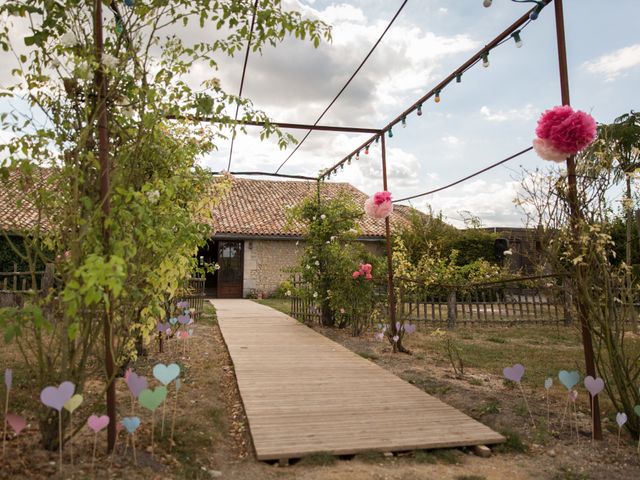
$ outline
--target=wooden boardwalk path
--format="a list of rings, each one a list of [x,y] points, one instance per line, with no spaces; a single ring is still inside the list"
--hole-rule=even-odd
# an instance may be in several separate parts
[[[232,359],[258,460],[284,460],[321,452],[328,452],[339,455],[371,451],[397,451],[499,443],[505,439],[487,427],[437,399],[280,312],[248,300],[211,300],[217,311],[219,325]]]

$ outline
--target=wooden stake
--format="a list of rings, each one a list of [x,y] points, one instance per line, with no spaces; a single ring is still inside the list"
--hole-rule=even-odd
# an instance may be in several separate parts
[[[180,390],[176,387],[174,403],[173,416],[172,420],[171,433],[171,442],[173,442],[176,414],[177,410],[178,396],[178,390]]]
[[[116,429],[116,436],[113,449],[110,458],[109,467],[111,467],[113,463],[113,461],[116,451],[119,434],[117,428]]]
[[[164,401],[163,404],[162,418],[161,425],[161,438],[164,437],[165,418],[166,412],[166,401]]]
[[[7,386],[6,392],[5,407],[4,411],[3,438],[3,440],[2,455],[4,459],[6,449],[6,445],[7,423],[7,418],[9,402],[9,394],[10,390]]]
[[[532,422],[532,425],[535,429],[535,421],[534,419],[527,400],[526,395],[522,386],[520,382],[518,382],[519,387],[524,399],[526,407],[530,416],[530,418]]]
[[[135,442],[135,433],[133,433],[132,436],[131,440],[132,442],[133,456],[135,465],[137,466],[137,460]]]
[[[95,460],[97,444],[97,438],[98,434],[96,431],[94,434],[94,441],[92,458],[91,469],[92,473],[94,470]]]
[[[620,443],[621,427],[622,426],[618,425],[617,446],[616,453],[617,454],[619,453]]]
[[[62,472],[63,474],[62,463],[63,459],[62,458],[62,408],[59,412],[59,469],[61,476],[62,477],[63,477]]]
[[[73,443],[72,438],[70,438],[70,446],[69,444],[70,452],[70,462],[73,467],[74,461],[74,459],[73,454],[74,456]],[[73,430],[73,421],[72,412],[70,412],[70,423],[69,427],[72,432]]]
[[[151,441],[151,454],[153,457],[154,449],[154,437],[155,417],[155,410],[153,410],[152,413],[152,422]]]
[[[549,395],[548,390],[546,390],[546,394],[547,412],[547,426],[549,429],[550,425],[550,410],[549,399]]]
[[[564,410],[559,429],[560,430],[562,429],[565,417],[567,412],[567,407],[568,409],[569,405],[570,398],[568,393],[567,397]]]

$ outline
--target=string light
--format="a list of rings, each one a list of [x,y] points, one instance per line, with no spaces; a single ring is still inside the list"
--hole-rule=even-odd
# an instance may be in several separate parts
[[[520,30],[518,30],[511,35],[515,42],[515,46],[518,48],[521,48],[523,44],[520,34]]]
[[[418,105],[417,110],[417,116],[422,116],[422,103]]]
[[[442,90],[436,90],[435,94],[435,98],[434,99],[435,103],[440,103],[441,99],[440,97],[441,91]]]
[[[482,63],[484,68],[488,68],[490,65],[488,52],[485,52],[482,56]]]
[[[391,138],[393,137],[393,133],[392,128],[389,128],[388,133],[388,137]]]
[[[135,0],[124,0],[124,4],[128,7],[130,7],[134,6]]]
[[[356,153],[356,160],[357,162],[360,158],[360,153],[358,150]]]
[[[340,169],[343,170],[344,170],[344,163],[341,163],[340,165]]]
[[[456,83],[461,83],[462,79],[462,73],[458,73],[456,76]]]
[[[492,0],[485,0],[483,1],[483,5],[486,9],[487,8],[491,7],[492,3]]]
[[[352,160],[351,156],[349,156],[347,160],[347,164],[350,165]]]
[[[369,153],[369,151],[370,145],[366,145],[365,148],[364,154],[365,153],[367,156]]]
[[[408,127],[407,126],[406,116],[405,116],[403,117],[402,118],[402,127],[404,128]]]
[[[379,138],[381,137],[377,136],[376,135],[375,142],[377,145],[379,142]]]

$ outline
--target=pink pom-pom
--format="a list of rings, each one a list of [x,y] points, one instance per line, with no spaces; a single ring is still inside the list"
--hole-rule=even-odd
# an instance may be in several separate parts
[[[595,140],[597,131],[596,123],[592,116],[582,111],[575,111],[569,106],[560,106],[544,112],[539,121],[536,129],[536,133],[539,138],[543,140],[547,140],[552,148],[559,152],[565,153],[567,156],[576,154],[588,146]]]
[[[360,270],[366,274],[370,274],[372,270],[372,266],[369,264],[362,264]]]
[[[375,196],[369,198],[365,201],[364,208],[365,212],[370,216],[374,218],[385,218],[391,213],[393,209],[393,205],[390,200],[390,195],[388,196],[389,200],[384,201],[383,203],[377,204],[375,202]]]
[[[373,277],[372,276],[370,273],[368,273],[365,275],[365,279],[368,280],[372,280]]]
[[[378,206],[386,202],[390,202],[391,200],[391,193],[387,191],[381,191],[383,192],[378,192],[374,194],[373,198],[374,200],[374,204]]]
[[[352,275],[353,279],[356,279],[360,277],[361,273],[360,271],[354,271]]]
[[[533,147],[535,151],[539,157],[545,160],[557,162],[559,163],[565,161],[568,155],[555,149],[548,140],[537,138],[533,140]]]

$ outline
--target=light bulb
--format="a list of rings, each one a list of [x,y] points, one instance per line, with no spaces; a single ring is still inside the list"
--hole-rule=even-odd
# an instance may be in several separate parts
[[[482,57],[482,63],[484,68],[488,68],[490,65],[489,59],[488,57],[488,53],[484,53]]]
[[[352,160],[350,155],[347,160],[347,164],[350,165]]]
[[[534,21],[538,18],[539,14],[539,12],[537,8],[531,12],[529,17],[530,19],[530,20]]]
[[[406,128],[407,124],[406,119],[406,117],[403,117],[402,120],[402,127],[405,128]]]
[[[422,116],[422,104],[419,104],[417,108],[417,116]]]
[[[369,146],[368,144],[365,148],[365,152],[364,152],[367,156],[369,153]]]
[[[460,73],[456,75],[456,83],[461,83],[462,79],[462,73]]]
[[[515,42],[515,46],[518,48],[521,48],[523,44],[520,34],[520,31],[517,31],[513,33],[512,36]]]
[[[392,128],[389,128],[388,133],[388,137],[391,138],[393,137],[393,133]]]
[[[483,1],[483,5],[486,9],[487,8],[491,7],[492,3],[492,0],[485,0]]]
[[[360,158],[360,153],[358,150],[356,153],[356,160],[358,161]]]
[[[434,99],[435,103],[440,103],[441,98],[440,97],[441,90],[437,90],[435,94],[435,98]]]

